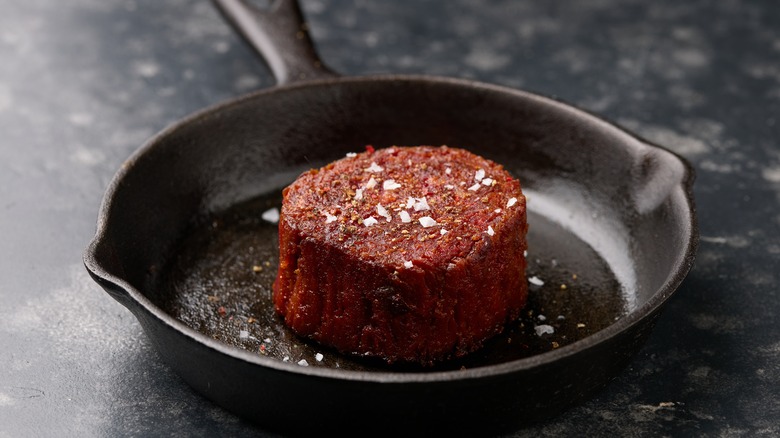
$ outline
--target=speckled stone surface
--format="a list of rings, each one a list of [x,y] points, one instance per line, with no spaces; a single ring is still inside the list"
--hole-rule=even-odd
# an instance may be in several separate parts
[[[394,1],[302,0],[302,5],[323,59],[337,71],[352,75],[385,72],[434,74],[477,79],[551,95],[600,114],[687,157],[699,172],[695,188],[702,237],[696,265],[661,317],[648,343],[623,373],[595,397],[544,424],[517,431],[514,436],[628,436],[655,435],[778,436],[780,432],[780,89],[780,12],[775,1],[619,1],[615,0],[539,2],[458,0]],[[131,435],[240,436],[269,435],[198,396],[160,361],[135,319],[88,278],[80,257],[94,231],[97,211],[105,186],[126,157],[156,131],[195,110],[275,83],[263,64],[206,1],[28,0],[0,4],[0,371],[0,436],[102,436]]]

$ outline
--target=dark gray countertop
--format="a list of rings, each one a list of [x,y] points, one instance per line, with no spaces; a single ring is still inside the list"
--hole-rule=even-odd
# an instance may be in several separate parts
[[[596,396],[544,424],[517,431],[516,436],[605,435],[664,435],[779,436],[780,432],[780,148],[780,12],[773,1],[639,1],[539,2],[458,0],[396,1],[303,0],[302,5],[323,59],[337,71],[353,75],[387,72],[432,74],[471,78],[551,95],[597,113],[687,157],[697,170],[696,197],[702,235],[696,265],[661,317],[647,344],[618,378]],[[181,0],[162,2],[75,0],[65,2],[7,1],[0,8],[0,294],[0,436],[213,435],[245,436],[265,433],[198,396],[161,362],[134,317],[91,281],[81,262],[82,251],[94,232],[97,212],[105,186],[126,157],[155,132],[195,110],[274,83],[264,66],[207,1]]]

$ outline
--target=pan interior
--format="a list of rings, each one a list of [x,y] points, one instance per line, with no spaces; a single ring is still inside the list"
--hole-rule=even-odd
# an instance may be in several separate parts
[[[277,191],[237,205],[223,212],[205,217],[193,225],[153,288],[162,292],[154,296],[156,304],[183,323],[211,338],[251,352],[303,365],[331,367],[354,370],[388,370],[408,372],[470,368],[495,364],[527,357],[567,345],[606,327],[625,314],[629,306],[618,279],[608,264],[593,248],[549,218],[533,211],[529,215],[528,275],[535,280],[530,286],[529,303],[521,317],[507,326],[505,332],[488,341],[484,348],[466,357],[425,368],[408,365],[386,365],[381,362],[346,356],[297,336],[288,329],[274,312],[271,291],[278,263],[278,239],[277,226],[262,219],[262,212],[281,206],[281,193]]]
[[[442,369],[483,366],[535,355],[585,338],[648,303],[667,283],[678,267],[691,229],[680,181],[685,167],[672,155],[649,146],[602,121],[564,105],[531,94],[458,80],[394,76],[367,78],[347,78],[269,90],[205,111],[167,129],[127,162],[109,192],[95,257],[107,273],[122,279],[156,305],[147,310],[167,313],[199,332],[233,346],[295,363],[354,369],[385,369],[382,364],[344,357],[293,336],[281,324],[271,309],[270,292],[277,261],[276,225],[261,221],[262,211],[279,205],[281,189],[305,169],[318,167],[371,144],[378,148],[394,145],[446,145],[464,148],[502,164],[519,179],[529,197],[529,275],[544,282],[542,286],[531,285],[529,306],[522,318],[477,352],[461,360],[441,365]]]

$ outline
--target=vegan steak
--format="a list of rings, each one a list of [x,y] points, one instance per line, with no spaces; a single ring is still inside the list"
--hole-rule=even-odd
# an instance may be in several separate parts
[[[501,332],[508,321],[515,319],[527,301],[526,264],[526,203],[519,183],[500,165],[462,149],[440,146],[393,147],[376,150],[369,146],[364,153],[353,153],[322,168],[305,172],[284,190],[279,227],[280,263],[273,289],[275,309],[294,332],[347,354],[380,358],[388,363],[411,362],[427,365],[466,354],[480,348],[485,340]]]

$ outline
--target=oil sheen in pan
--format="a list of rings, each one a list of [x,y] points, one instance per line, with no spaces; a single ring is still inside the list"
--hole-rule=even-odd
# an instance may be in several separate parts
[[[520,318],[508,326],[505,332],[488,341],[483,348],[465,357],[427,368],[407,365],[386,365],[377,361],[346,356],[312,342],[304,340],[292,333],[275,314],[271,296],[278,263],[278,240],[277,225],[260,219],[263,212],[281,205],[281,194],[277,192],[235,206],[222,213],[202,219],[193,225],[166,266],[150,279],[150,290],[159,291],[152,299],[162,309],[193,329],[232,346],[305,366],[321,366],[357,370],[386,370],[416,372],[479,367],[527,357],[570,344],[612,324],[629,310],[630,301],[624,287],[605,261],[590,245],[540,213],[529,212],[528,256],[529,301]]]

